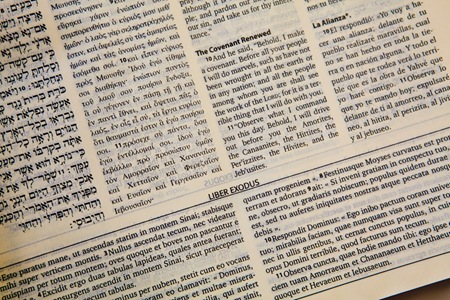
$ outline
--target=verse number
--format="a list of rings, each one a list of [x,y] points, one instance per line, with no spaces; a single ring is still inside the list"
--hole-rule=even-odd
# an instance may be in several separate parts
[[[337,28],[335,27],[329,27],[331,28],[324,29],[323,32],[325,34],[330,34],[335,33],[337,32]]]

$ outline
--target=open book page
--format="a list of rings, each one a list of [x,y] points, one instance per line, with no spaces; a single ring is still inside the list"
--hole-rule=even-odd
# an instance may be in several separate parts
[[[3,299],[242,299],[357,298],[376,299],[449,277],[449,153],[449,52],[445,35],[450,27],[445,15],[450,5],[445,1],[296,1],[280,0],[132,1],[28,1],[0,1],[1,22],[0,107],[1,128],[0,193],[0,294]]]

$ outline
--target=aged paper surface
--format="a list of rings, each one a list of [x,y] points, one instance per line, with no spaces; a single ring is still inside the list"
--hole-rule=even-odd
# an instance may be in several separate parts
[[[259,299],[342,298],[377,299],[448,278],[450,209],[449,178],[449,51],[446,37],[450,28],[446,13],[450,8],[446,1],[269,0],[143,1],[26,1],[0,1],[0,85],[1,152],[0,161],[0,294],[3,299]]]

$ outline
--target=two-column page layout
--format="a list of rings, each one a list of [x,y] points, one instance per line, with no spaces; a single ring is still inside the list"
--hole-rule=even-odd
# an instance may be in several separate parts
[[[448,40],[450,3],[446,1],[340,0],[164,0],[108,1],[0,0],[0,299],[181,299],[232,300],[265,299],[377,299],[450,277],[450,188],[449,173],[450,53]]]

